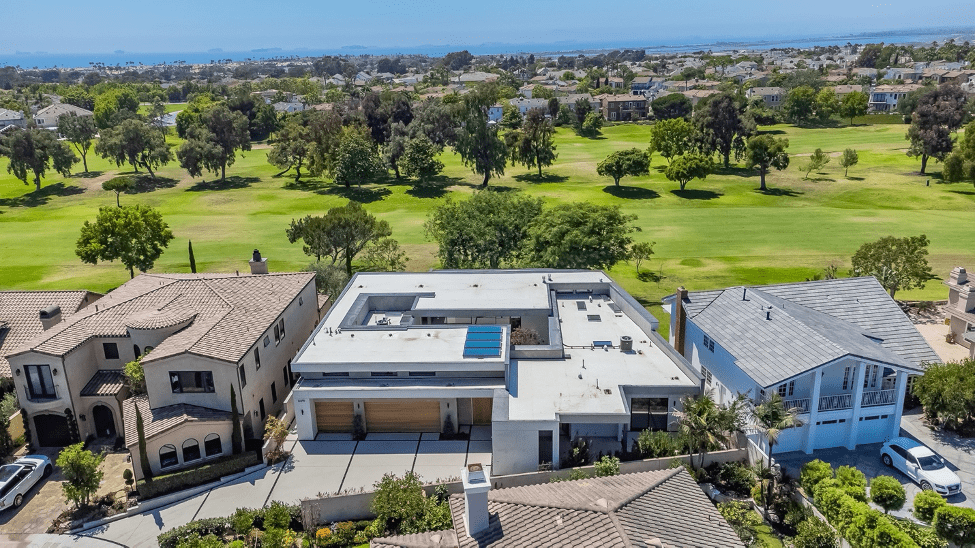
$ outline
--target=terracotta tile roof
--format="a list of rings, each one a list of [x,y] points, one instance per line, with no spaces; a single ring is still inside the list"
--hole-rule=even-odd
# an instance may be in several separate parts
[[[83,291],[0,291],[0,377],[11,378],[11,372],[6,356],[19,348],[26,342],[40,334],[43,330],[39,315],[40,310],[49,306],[55,305],[61,308],[62,316],[66,318],[91,302],[98,299],[100,295]]]
[[[492,490],[488,492],[490,527],[473,538],[467,535],[464,520],[464,495],[454,495],[449,499],[454,529],[454,539],[442,531],[374,539],[372,547],[447,547],[453,544],[463,548],[480,547],[646,547],[656,545],[683,547],[744,547],[739,539],[684,468]],[[441,534],[435,542],[430,536]]]
[[[432,531],[414,534],[375,538],[371,542],[370,547],[375,548],[458,548],[458,541],[454,530],[444,530],[440,531]]]
[[[190,321],[188,326],[165,339],[142,359],[144,364],[163,358],[186,352],[236,363],[264,333],[298,294],[315,279],[313,273],[275,273],[266,275],[195,274],[143,274],[112,291],[96,304],[86,308],[57,326],[19,346],[15,353],[22,353],[30,350],[62,357],[89,339],[99,337],[126,337],[130,329],[166,327]]]
[[[123,402],[123,417],[125,426],[136,427],[136,407],[138,406],[143,419],[144,433],[147,440],[153,437],[176,427],[185,422],[211,422],[230,421],[231,417],[229,412],[186,404],[177,404],[151,409],[147,396],[138,396],[130,398]],[[138,444],[137,429],[126,429],[126,447]]]
[[[80,396],[115,396],[121,391],[124,385],[124,375],[122,370],[98,370],[81,391]]]

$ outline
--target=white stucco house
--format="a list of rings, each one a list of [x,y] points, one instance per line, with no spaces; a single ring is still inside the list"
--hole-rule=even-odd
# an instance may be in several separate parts
[[[73,114],[80,117],[93,117],[93,112],[73,105],[67,104],[57,103],[37,111],[33,116],[33,120],[38,128],[50,130],[57,130],[59,121],[62,116]]]
[[[664,299],[664,307],[671,315],[670,340],[705,378],[705,387],[724,403],[743,393],[757,402],[774,393],[781,395],[788,407],[798,408],[802,426],[782,431],[774,453],[842,447],[854,449],[855,445],[879,442],[898,435],[905,396],[911,387],[911,378],[922,373],[927,363],[939,362],[938,356],[873,276],[751,287],[737,287],[699,292],[680,291]],[[766,453],[766,442],[756,433],[750,437]]]
[[[357,423],[367,432],[420,432],[435,440],[446,429],[459,434],[481,425],[491,428],[493,473],[500,474],[535,471],[545,462],[558,469],[561,456],[576,437],[596,438],[618,445],[635,431],[647,428],[666,430],[682,396],[701,392],[702,376],[657,333],[657,320],[602,271],[461,270],[418,273],[356,273],[292,363],[292,371],[301,376],[288,399],[295,413],[299,439],[333,438],[352,432]]]

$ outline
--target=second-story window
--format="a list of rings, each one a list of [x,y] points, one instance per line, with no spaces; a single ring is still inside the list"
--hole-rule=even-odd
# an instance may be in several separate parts
[[[239,373],[241,388],[246,387],[247,383],[246,372],[244,363],[239,364]]]
[[[215,393],[212,371],[170,371],[169,375],[171,383],[171,389],[173,393]]]
[[[278,344],[279,343],[281,339],[281,335],[280,330],[278,324],[274,325],[274,335],[276,344]]]
[[[848,390],[849,379],[850,371],[851,367],[845,367],[843,379],[842,390]]]
[[[281,337],[284,338],[285,334],[285,322],[284,318],[279,321],[279,322],[278,326],[281,334]]]
[[[260,369],[261,364],[260,363],[260,355],[259,350],[255,347],[254,354],[254,358],[256,370]]]
[[[277,398],[278,400],[277,394],[276,383],[272,381],[270,388],[271,389],[272,403],[277,403]]]
[[[117,343],[107,342],[102,344],[103,346],[103,352],[106,360],[115,360],[119,359],[119,353]]]
[[[27,378],[29,398],[56,398],[56,393],[49,365],[26,365],[25,368]]]

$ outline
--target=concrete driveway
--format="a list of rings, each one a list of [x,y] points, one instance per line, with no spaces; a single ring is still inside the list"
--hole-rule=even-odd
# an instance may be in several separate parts
[[[461,466],[472,462],[491,463],[490,427],[474,427],[468,441],[438,441],[438,434],[369,434],[365,441],[355,442],[345,435],[323,436],[317,441],[299,441],[292,433],[286,443],[292,454],[288,460],[221,485],[207,492],[171,505],[119,520],[87,531],[81,534],[131,547],[156,547],[156,536],[162,532],[197,519],[227,516],[240,507],[259,508],[273,501],[296,503],[302,499],[345,490],[369,489],[387,473],[402,475],[408,471],[415,471],[426,483],[459,475]]]
[[[902,483],[906,491],[907,501],[901,510],[894,511],[893,515],[910,518],[913,499],[921,490],[915,482],[897,470],[882,464],[880,458],[881,443],[857,446],[854,452],[842,447],[817,450],[811,456],[798,451],[775,455],[775,460],[781,464],[792,477],[799,479],[801,466],[816,458],[829,463],[835,468],[842,465],[854,466],[864,473],[869,483],[875,477],[882,475],[894,477]],[[912,438],[928,446],[943,457],[962,480],[961,493],[948,498],[948,502],[955,505],[975,508],[974,441],[933,432],[923,424],[920,411],[916,410],[903,415],[900,435]]]

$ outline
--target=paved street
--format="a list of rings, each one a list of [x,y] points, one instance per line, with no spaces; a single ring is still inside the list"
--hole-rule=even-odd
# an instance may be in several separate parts
[[[387,472],[401,475],[407,471],[415,471],[427,482],[459,475],[460,468],[470,462],[491,463],[491,432],[489,427],[474,427],[470,441],[437,441],[437,434],[369,434],[365,441],[355,442],[344,436],[323,437],[316,441],[297,441],[293,433],[286,442],[292,454],[286,462],[253,473],[181,502],[126,518],[86,531],[84,535],[132,547],[155,547],[157,534],[196,519],[226,516],[241,507],[259,508],[273,501],[296,503],[301,499],[339,491],[361,488],[367,490]]]

